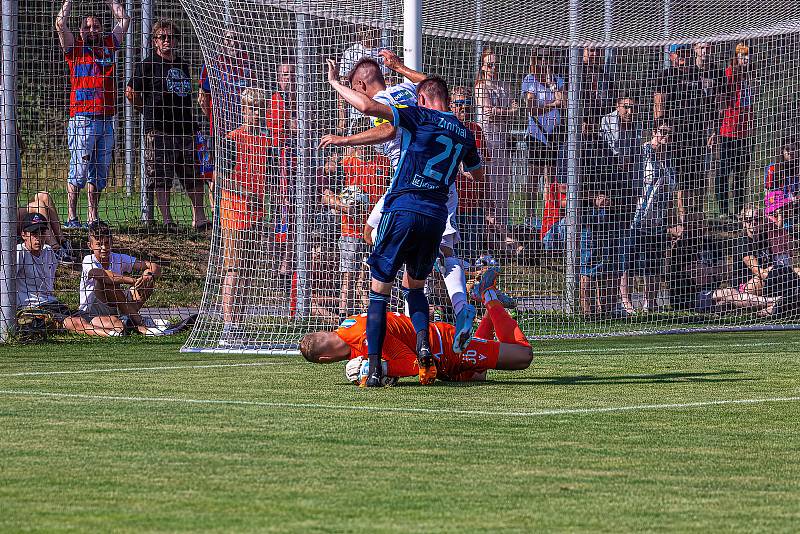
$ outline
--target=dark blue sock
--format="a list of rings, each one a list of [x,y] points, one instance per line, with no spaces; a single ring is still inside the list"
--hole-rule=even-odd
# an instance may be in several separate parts
[[[389,299],[389,295],[384,295],[370,290],[369,295],[369,305],[367,315],[367,323],[366,332],[368,351],[370,374],[381,371],[381,360],[382,348],[386,332],[386,315]]]
[[[427,347],[429,320],[429,304],[423,288],[411,289],[403,287],[402,290],[408,305],[409,314],[411,318],[412,323],[417,334],[418,344],[417,348],[418,350],[423,339]]]

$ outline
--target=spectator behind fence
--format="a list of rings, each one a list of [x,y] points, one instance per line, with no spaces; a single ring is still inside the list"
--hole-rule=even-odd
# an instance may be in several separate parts
[[[339,247],[339,271],[341,275],[341,286],[339,296],[339,318],[343,319],[368,305],[367,291],[368,271],[364,262],[370,249],[363,239],[364,228],[370,208],[378,202],[389,184],[392,173],[391,162],[387,157],[377,154],[372,146],[355,147],[342,159],[341,163],[345,176],[344,188],[339,196],[327,188],[323,193],[323,203],[341,214],[341,234],[338,241]]]
[[[603,141],[602,180],[607,182],[606,189],[613,191],[616,201],[609,211],[610,220],[609,239],[617,240],[616,253],[623,256],[627,248],[632,220],[637,206],[637,201],[642,189],[636,185],[641,183],[642,139],[642,130],[636,111],[636,101],[629,95],[623,94],[617,98],[615,110],[601,118],[600,135]],[[619,291],[624,311],[629,314],[635,312],[630,304],[627,266],[623,258],[620,267]],[[649,150],[647,144],[643,150]]]
[[[59,257],[50,245],[46,243],[51,223],[42,215],[34,212],[28,213],[20,220],[22,243],[17,245],[16,281],[17,301],[17,308],[37,308],[52,312],[60,323],[69,313],[68,308],[57,299],[54,292],[54,284]]]
[[[521,253],[521,245],[508,234],[509,214],[509,199],[512,171],[511,153],[513,148],[513,138],[511,134],[513,119],[518,110],[518,104],[513,98],[510,86],[499,79],[500,58],[492,48],[485,47],[481,55],[481,62],[474,93],[476,109],[486,142],[486,150],[491,159],[486,162],[486,190],[485,205],[487,209],[486,218],[490,233],[512,254]]]
[[[265,196],[269,182],[274,176],[276,154],[271,139],[262,127],[267,108],[266,94],[261,89],[247,88],[241,94],[242,125],[227,134],[221,145],[222,160],[220,168],[220,226],[222,234],[224,277],[221,289],[222,310],[224,323],[221,344],[230,346],[241,341],[240,325],[245,318],[244,301],[256,268],[256,261],[263,253],[260,243],[260,237],[263,233],[267,210]]]
[[[679,208],[682,218],[688,214],[694,221],[703,210],[706,188],[704,169],[707,148],[714,140],[708,133],[712,125],[716,124],[717,112],[712,100],[707,97],[703,85],[703,72],[692,59],[692,46],[687,44],[679,44],[669,46],[671,66],[663,71],[655,87],[653,108],[655,121],[665,120],[673,127],[673,137],[671,154],[676,174]]]
[[[719,130],[720,152],[720,165],[715,177],[715,193],[720,215],[727,216],[739,214],[744,206],[746,200],[748,173],[751,159],[752,145],[753,93],[751,82],[749,56],[749,47],[743,43],[738,43],[735,49],[735,55],[725,70],[721,95],[723,108],[721,125]],[[729,211],[731,204],[733,211]]]
[[[800,142],[794,139],[790,139],[782,148],[780,161],[767,167],[765,178],[765,191],[780,189],[789,194],[796,195],[800,194]]]
[[[486,187],[485,180],[479,180],[464,172],[462,167],[456,178],[456,188],[458,199],[457,219],[459,233],[462,241],[459,245],[461,251],[460,256],[468,260],[475,260],[485,249],[484,237],[485,233],[485,222],[483,202],[486,198]],[[476,146],[484,163],[491,160],[482,130],[478,123],[474,122],[474,107],[470,89],[462,86],[458,86],[451,89],[450,111],[474,134]]]
[[[548,190],[554,181],[555,169],[559,151],[563,143],[564,129],[562,123],[561,109],[565,101],[565,81],[555,74],[549,57],[543,49],[536,49],[530,56],[530,74],[526,75],[522,82],[521,92],[528,115],[527,144],[528,145],[529,185],[531,196],[528,200],[529,210],[528,216],[531,220],[536,217],[535,209],[537,205],[534,197],[539,188],[540,179],[545,188],[544,195],[548,195]],[[546,234],[547,230],[542,229],[542,235]]]
[[[613,79],[613,62],[607,57],[604,48],[586,47],[583,50],[583,71],[581,79],[581,104],[582,130],[585,135],[597,135],[600,124],[601,118],[614,109],[616,88]]]
[[[725,266],[720,264],[710,245],[707,231],[701,227],[694,229],[683,233],[676,241],[669,259],[667,274],[670,304],[674,310],[697,313],[725,313],[738,310],[756,312],[761,316],[769,316],[776,313],[776,309],[779,299],[759,295],[747,291],[743,288],[727,287],[724,280]]]
[[[218,53],[209,65],[203,64],[200,70],[198,103],[204,114],[209,119],[212,136],[214,129],[214,119],[212,115],[212,107],[210,76],[216,80],[221,102],[216,106],[219,113],[217,119],[217,126],[223,134],[228,132],[242,125],[241,108],[241,97],[242,91],[254,83],[251,63],[248,53],[244,50],[238,34],[231,30],[226,30]]]
[[[198,130],[193,114],[192,84],[188,64],[176,54],[179,36],[176,24],[169,20],[160,20],[154,24],[152,32],[154,47],[153,53],[136,65],[133,77],[128,82],[125,95],[136,111],[144,115],[145,128],[145,162],[148,188],[155,191],[156,199],[165,227],[170,230],[177,229],[170,211],[170,201],[173,178],[177,177],[190,200],[192,211],[192,227],[198,231],[206,231],[210,225],[204,212],[204,192],[203,181],[198,177],[195,161],[195,134]]]
[[[769,298],[781,297],[781,307],[784,312],[796,309],[800,301],[800,277],[793,267],[792,253],[793,243],[788,233],[780,223],[778,213],[794,202],[794,198],[784,194],[780,191],[776,191],[765,200],[766,207],[761,209],[750,206],[744,208],[740,217],[745,231],[743,262],[749,271],[751,279],[740,286],[740,289],[756,295],[762,295]]]
[[[620,283],[620,295],[625,312],[631,313],[635,311],[629,295],[630,277],[637,273],[644,277],[644,297],[641,308],[643,312],[656,309],[658,295],[668,250],[670,245],[670,236],[679,237],[683,227],[674,224],[676,217],[676,186],[675,173],[668,158],[669,144],[671,140],[672,130],[665,122],[659,122],[653,130],[651,140],[641,147],[642,156],[639,170],[640,176],[635,211],[630,229],[630,237],[624,254],[623,277],[624,283]]]
[[[272,137],[272,146],[277,149],[277,176],[271,180],[270,198],[272,203],[270,210],[272,215],[273,231],[278,274],[284,277],[292,276],[292,258],[294,246],[293,201],[295,193],[295,177],[297,166],[297,145],[298,123],[297,105],[298,99],[295,63],[287,58],[279,62],[277,74],[277,90],[269,97],[266,121],[266,127]]]
[[[42,235],[45,244],[51,247],[53,251],[62,263],[69,264],[74,262],[73,250],[70,242],[64,237],[58,215],[57,209],[51,195],[45,191],[38,191],[26,206],[18,208],[17,215],[18,227],[17,225],[18,234],[22,236],[25,218],[31,214],[39,214],[47,223],[49,231]]]
[[[64,327],[73,332],[103,337],[118,336],[133,330],[143,334],[156,333],[153,328],[147,326],[139,311],[151,295],[161,271],[160,266],[152,261],[139,260],[134,257],[112,251],[113,239],[111,230],[107,224],[101,221],[96,221],[89,225],[88,245],[92,253],[84,257],[79,290],[80,303],[78,312],[64,321]],[[142,273],[138,278],[132,275],[136,272]]]
[[[114,74],[116,52],[122,44],[130,23],[130,18],[121,4],[114,0],[105,1],[117,22],[110,35],[104,36],[100,18],[94,15],[88,16],[82,20],[77,40],[69,27],[68,21],[73,4],[72,0],[65,0],[56,18],[55,26],[70,71],[70,117],[67,128],[68,144],[70,155],[69,172],[67,188],[68,198],[68,219],[65,226],[72,229],[82,228],[77,211],[78,194],[87,184],[88,208],[87,221],[91,222],[99,219],[98,210],[100,195],[106,185],[113,154],[116,104],[116,80]]]

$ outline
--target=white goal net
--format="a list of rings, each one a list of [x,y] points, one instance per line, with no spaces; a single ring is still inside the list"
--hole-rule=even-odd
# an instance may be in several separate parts
[[[451,88],[451,110],[476,133],[487,174],[478,184],[464,175],[458,182],[459,258],[476,269],[495,260],[502,268],[500,287],[515,299],[517,319],[534,337],[599,335],[700,330],[794,327],[800,317],[800,271],[795,261],[800,215],[800,3],[743,1],[685,2],[584,1],[531,3],[479,0],[461,5],[430,0],[423,4],[423,72],[442,76]],[[365,311],[369,276],[363,230],[368,211],[389,184],[392,166],[380,146],[316,149],[324,134],[351,135],[368,130],[372,123],[338,99],[326,81],[325,59],[337,60],[342,77],[363,57],[377,58],[384,47],[402,55],[402,3],[395,0],[270,2],[182,0],[199,38],[211,86],[215,177],[214,233],[200,317],[183,350],[222,351],[290,351],[307,331],[334,328],[344,316]],[[447,320],[453,314],[439,274],[434,272],[428,286],[432,312]],[[383,66],[387,86],[403,81]]]

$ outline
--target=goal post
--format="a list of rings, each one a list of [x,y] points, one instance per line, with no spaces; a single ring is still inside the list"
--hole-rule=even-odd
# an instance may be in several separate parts
[[[800,96],[800,7],[794,4],[708,3],[693,9],[669,0],[657,0],[644,6],[629,0],[548,4],[536,10],[503,2],[477,0],[456,9],[440,1],[382,0],[333,2],[240,0],[181,0],[200,40],[210,76],[213,100],[217,214],[201,314],[183,351],[274,353],[293,350],[305,332],[335,328],[342,316],[361,311],[369,274],[361,261],[369,251],[352,229],[363,227],[363,216],[341,211],[351,186],[367,197],[371,186],[386,186],[379,148],[316,150],[321,136],[362,132],[371,124],[336,98],[326,81],[326,59],[335,59],[344,72],[363,56],[376,58],[379,48],[420,52],[421,71],[444,76],[453,91],[454,109],[480,133],[487,177],[485,183],[460,182],[458,255],[470,265],[491,254],[503,268],[501,287],[517,300],[517,318],[533,337],[567,337],[794,327],[799,323],[800,279],[795,263],[800,197],[800,119],[793,110]],[[263,115],[258,127],[242,137],[244,100],[256,95]],[[429,290],[433,309],[447,317],[450,303],[435,272]],[[245,225],[232,205],[249,209]],[[387,84],[401,81],[386,70]]]

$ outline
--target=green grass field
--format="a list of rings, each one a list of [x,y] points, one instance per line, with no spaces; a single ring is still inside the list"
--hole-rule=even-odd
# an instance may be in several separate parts
[[[422,388],[409,379],[387,390],[359,390],[344,381],[343,366],[312,366],[298,358],[180,355],[178,342],[125,339],[111,342],[68,341],[57,344],[0,348],[0,425],[3,451],[0,484],[0,531],[119,531],[428,532],[569,531],[790,532],[800,524],[800,338],[794,333],[708,335],[537,342],[535,363],[527,372],[494,372],[487,383]]]

